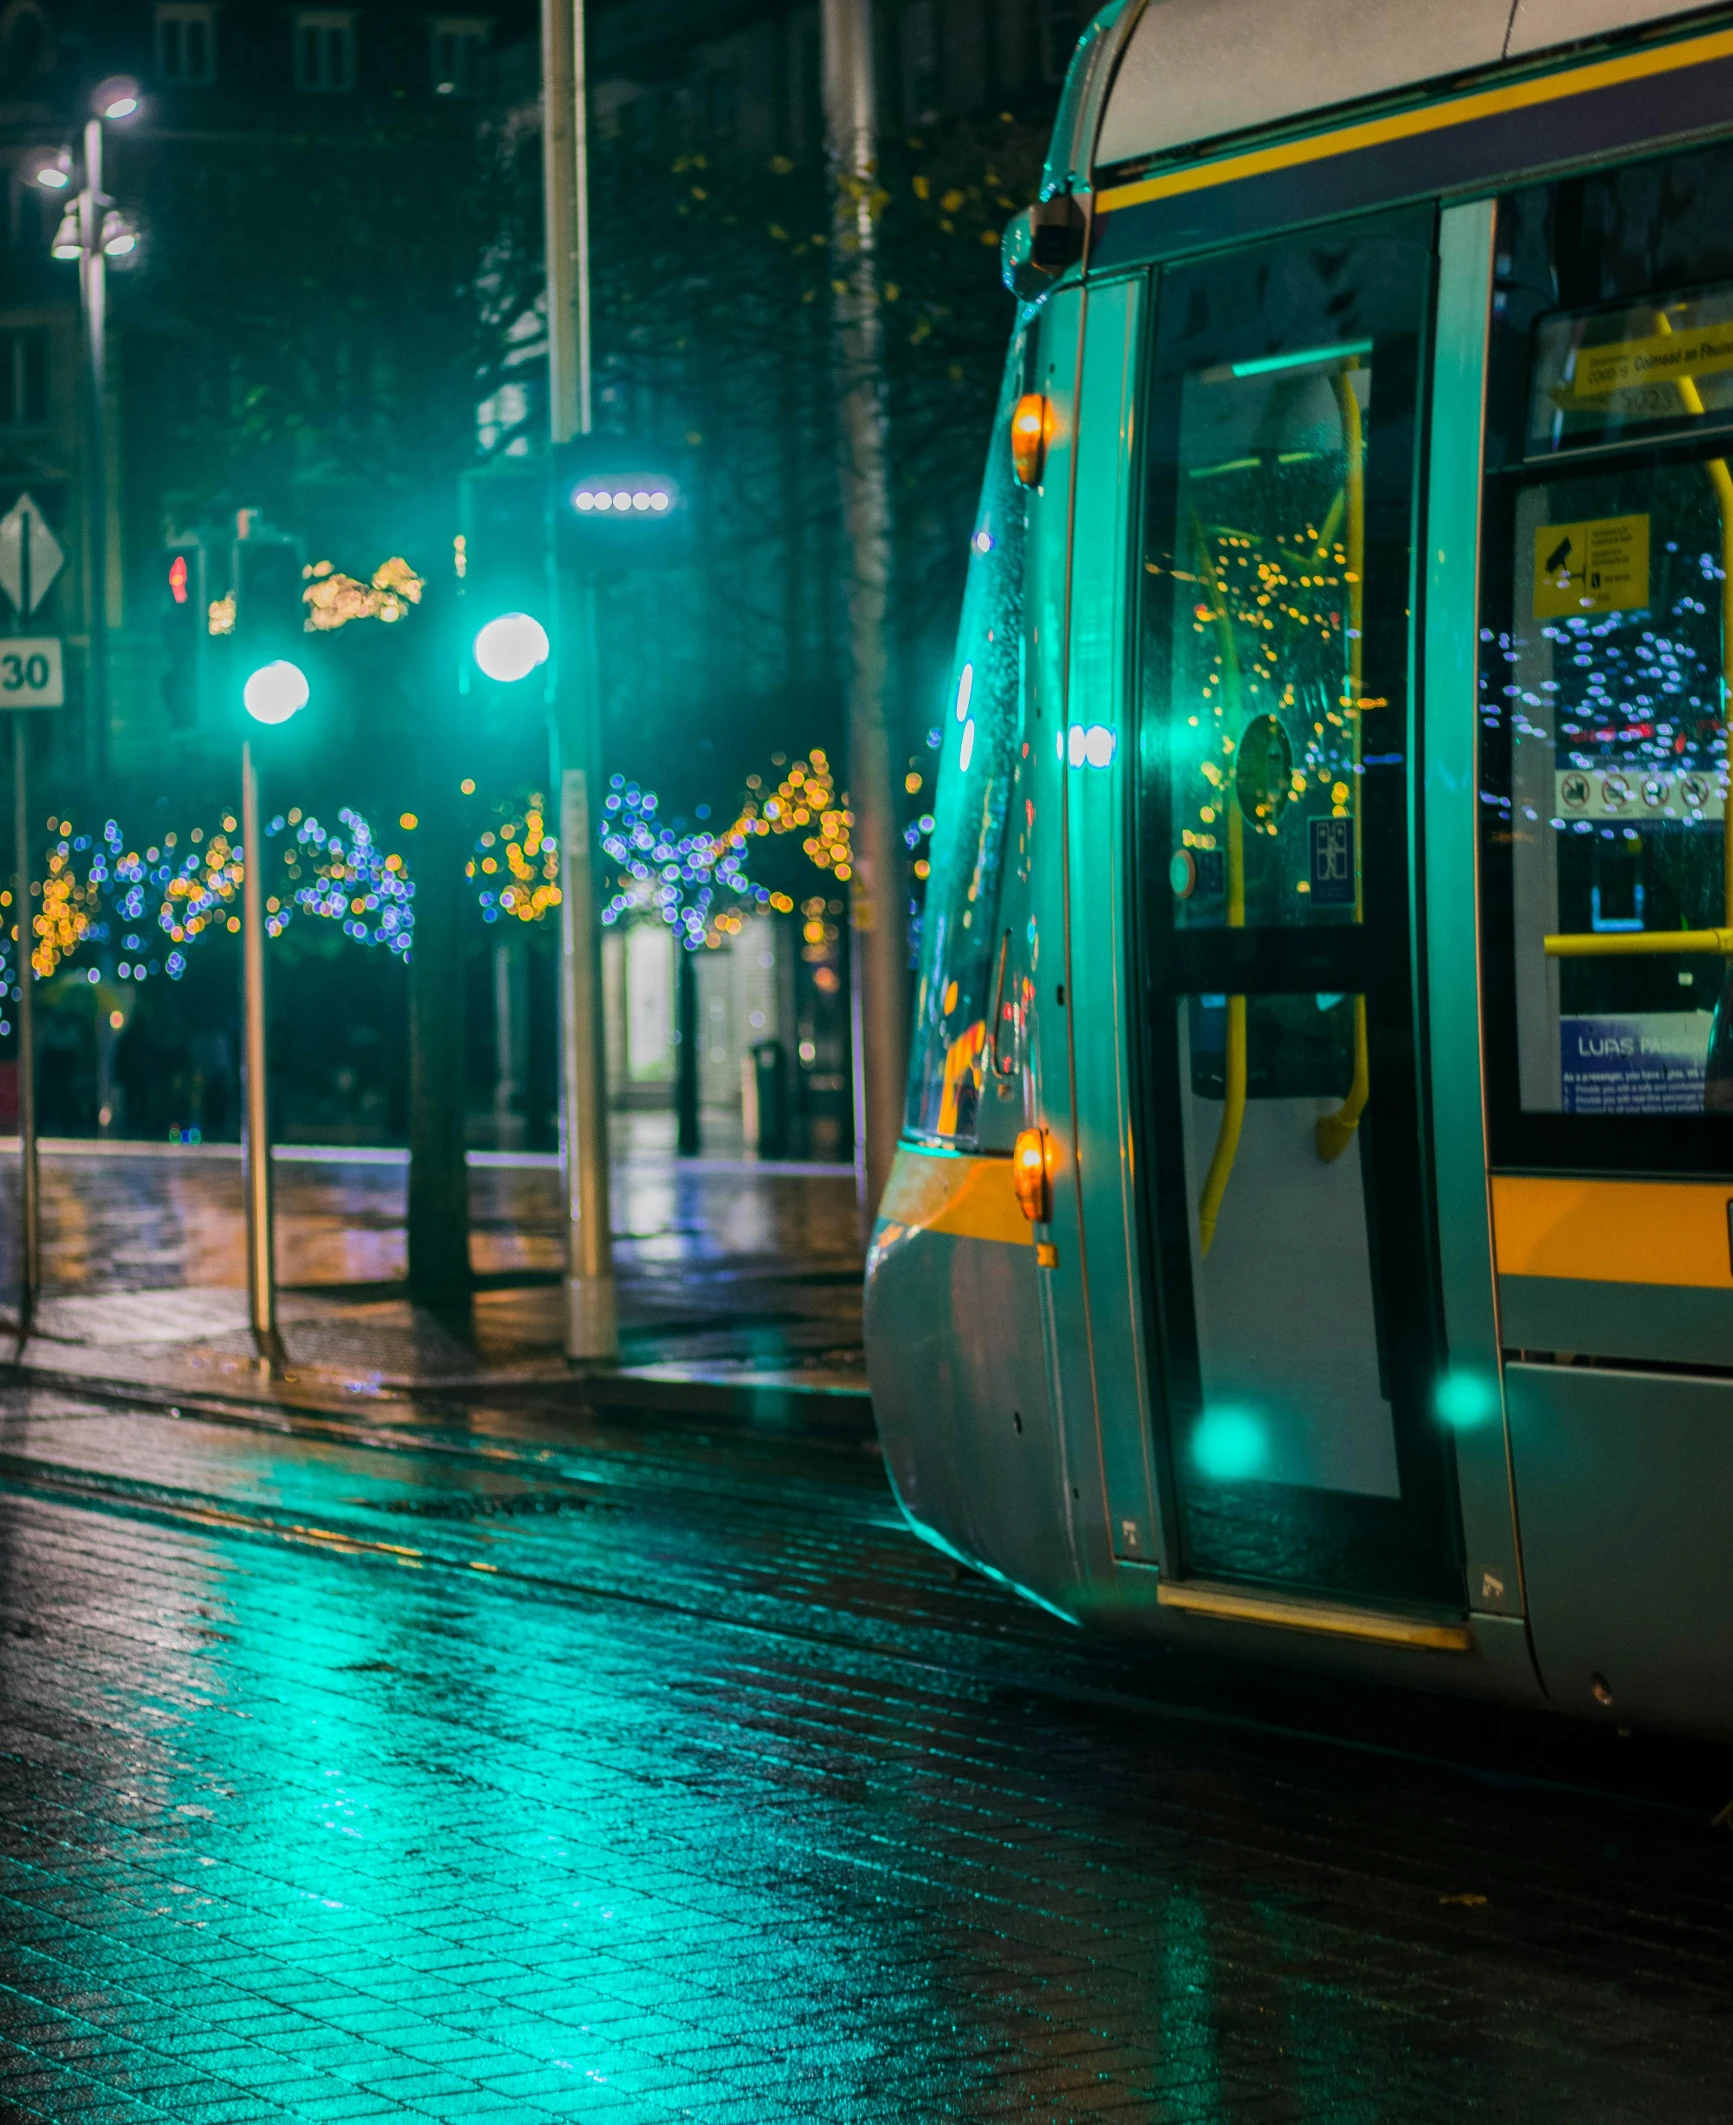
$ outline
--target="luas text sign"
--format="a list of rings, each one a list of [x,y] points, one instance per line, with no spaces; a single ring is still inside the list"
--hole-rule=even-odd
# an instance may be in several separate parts
[[[58,637],[0,637],[0,710],[57,709],[65,703],[62,639]]]

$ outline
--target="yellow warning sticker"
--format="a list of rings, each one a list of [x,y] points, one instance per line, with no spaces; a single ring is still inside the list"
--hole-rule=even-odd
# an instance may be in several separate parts
[[[1545,618],[1643,608],[1649,604],[1650,516],[1640,514],[1536,528],[1534,554],[1534,616]]]
[[[1602,401],[1665,384],[1733,370],[1733,321],[1710,324],[1695,330],[1669,332],[1578,349],[1572,379],[1556,394],[1563,405]],[[1683,406],[1680,410],[1699,411],[1699,407]]]

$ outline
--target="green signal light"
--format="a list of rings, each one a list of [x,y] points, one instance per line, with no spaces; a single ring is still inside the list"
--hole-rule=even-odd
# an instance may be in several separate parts
[[[287,660],[278,659],[257,669],[247,678],[242,691],[243,706],[253,719],[268,726],[284,723],[306,705],[310,696],[309,682],[299,667]]]
[[[517,683],[548,660],[551,642],[543,625],[531,615],[518,611],[498,616],[485,624],[474,639],[473,652],[476,664],[486,677],[500,683]]]

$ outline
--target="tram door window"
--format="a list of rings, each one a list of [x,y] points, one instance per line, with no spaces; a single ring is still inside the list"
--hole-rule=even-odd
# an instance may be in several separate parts
[[[1495,1163],[1699,1171],[1727,1166],[1733,1147],[1733,811],[1727,800],[1729,683],[1733,670],[1733,157],[1719,148],[1540,188],[1502,203],[1482,620],[1482,802],[1492,1139]]]
[[[1410,987],[1407,643],[1419,362],[1430,276],[1431,216],[1408,216],[1164,273],[1159,290],[1148,427],[1141,821],[1152,1079],[1155,1213],[1167,1376],[1167,1440],[1189,1573],[1376,1599],[1460,1601],[1447,1476],[1429,1406],[1433,1350]]]
[[[971,551],[958,652],[943,716],[913,1031],[905,1126],[917,1138],[973,1147],[982,1090],[992,1065],[992,1019],[1001,1008],[1005,961],[997,915],[1019,735],[1023,656],[1023,584],[1026,490],[1017,484],[1005,434],[1022,384],[1024,345],[1019,336],[1008,359]]]

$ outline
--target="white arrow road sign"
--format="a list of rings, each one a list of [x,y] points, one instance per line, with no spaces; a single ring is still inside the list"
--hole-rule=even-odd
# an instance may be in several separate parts
[[[29,616],[38,607],[65,563],[63,550],[31,495],[23,494],[0,520],[0,587],[23,618]]]

